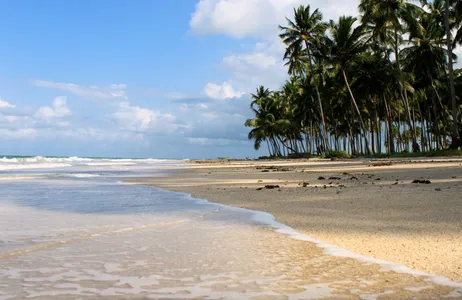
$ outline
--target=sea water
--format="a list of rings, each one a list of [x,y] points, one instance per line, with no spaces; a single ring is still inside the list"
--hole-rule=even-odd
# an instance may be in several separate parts
[[[373,299],[379,296],[404,293],[415,296],[429,294],[457,297],[462,295],[460,287],[444,280],[439,282],[424,274],[413,274],[404,268],[405,274],[395,272],[397,265],[355,257],[299,234],[290,228],[278,223],[268,214],[227,207],[192,198],[188,195],[142,186],[123,184],[121,178],[137,176],[160,176],[182,166],[184,162],[149,159],[118,159],[22,157],[4,157],[0,162],[0,299],[96,299],[108,297],[112,299],[298,299],[353,298]],[[326,254],[326,249],[332,252],[338,256]]]

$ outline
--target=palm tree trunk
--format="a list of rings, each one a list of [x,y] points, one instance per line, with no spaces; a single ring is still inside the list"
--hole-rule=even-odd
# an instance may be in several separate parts
[[[311,120],[310,125],[310,151],[313,155],[314,153],[314,134],[313,127],[313,123]]]
[[[269,154],[270,157],[273,156],[270,146],[270,144],[268,140],[264,141],[266,142]]]
[[[408,123],[411,133],[414,151],[418,152],[420,151],[419,146],[417,143],[416,133],[414,128],[412,124],[412,120],[407,97],[407,93],[405,92],[404,85],[404,79],[402,71],[400,65],[399,53],[398,40],[398,33],[396,28],[394,32],[395,34],[395,50],[394,48],[396,58],[397,68],[400,76],[401,82],[399,86],[400,86],[400,95],[402,99],[407,117],[408,117]]]
[[[447,49],[449,74],[451,103],[452,105],[452,142],[450,148],[455,149],[459,148],[461,145],[458,134],[458,111],[456,103],[455,90],[454,81],[453,66],[452,49],[451,32],[449,24],[449,0],[445,0],[445,22]]]
[[[342,71],[344,79],[351,97],[353,103],[359,118],[361,124],[362,130],[362,134],[365,140],[367,150],[369,155],[373,152],[372,151],[368,140],[366,134],[365,125],[358,106],[350,87],[346,74],[343,68],[342,67]]]
[[[432,100],[433,118],[433,123],[432,123],[435,135],[436,135],[436,148],[439,152],[441,143],[440,142],[440,135],[439,120],[438,115],[436,109],[436,100],[435,102],[436,95],[435,91],[433,91],[432,96]]]
[[[315,84],[314,84],[317,97],[322,121],[323,129],[323,138],[326,149],[326,151],[330,151],[330,148],[328,144],[327,137],[327,130],[324,113],[323,109],[322,102],[318,86],[318,84],[315,79],[314,81]],[[309,49],[309,46],[307,41],[305,41],[306,50],[309,57],[309,64],[311,72],[312,77],[314,77],[314,73],[315,75],[312,59],[311,53]]]
[[[389,152],[390,154],[395,153],[394,141],[393,137],[392,124],[392,118],[391,107],[388,103],[385,96],[383,96],[387,114],[388,126],[388,131],[389,135],[388,139],[389,143]]]

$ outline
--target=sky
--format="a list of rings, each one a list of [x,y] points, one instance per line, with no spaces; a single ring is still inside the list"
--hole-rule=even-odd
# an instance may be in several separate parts
[[[242,124],[253,115],[249,109],[250,95],[260,84],[272,89],[278,89],[287,78],[282,59],[284,48],[278,37],[278,25],[285,24],[285,16],[291,17],[294,6],[308,4],[322,11],[326,19],[337,18],[342,14],[356,15],[358,0],[175,0],[164,1],[144,0],[74,0],[70,1],[54,0],[27,1],[3,0],[0,4],[0,155],[15,155],[181,158],[252,157],[266,155],[265,151],[254,152],[253,143],[247,140],[248,129]]]

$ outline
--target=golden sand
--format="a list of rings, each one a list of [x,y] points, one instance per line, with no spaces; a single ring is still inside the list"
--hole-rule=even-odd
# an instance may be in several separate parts
[[[203,198],[214,202],[268,212],[274,215],[279,221],[288,225],[300,232],[327,243],[365,255],[402,264],[417,270],[447,277],[452,280],[462,282],[462,159],[448,158],[449,159],[393,160],[391,164],[365,160],[335,161],[320,160],[298,161],[254,161],[222,163],[210,162],[192,163],[185,168],[164,177],[136,179],[137,183],[146,184],[170,190],[189,193],[198,198]],[[411,183],[415,180],[431,180],[430,184]],[[266,189],[265,185],[279,185],[278,189]]]

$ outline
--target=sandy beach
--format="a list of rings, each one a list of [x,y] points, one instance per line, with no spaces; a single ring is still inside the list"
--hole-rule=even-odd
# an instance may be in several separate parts
[[[174,171],[167,176],[136,179],[130,181],[174,191],[190,193],[195,197],[223,204],[268,212],[275,216],[277,220],[294,228],[299,232],[324,242],[365,255],[402,264],[413,269],[447,277],[454,281],[462,282],[462,158],[435,158],[430,159],[356,160],[335,161],[323,160],[219,162],[207,161],[192,162],[182,169]],[[416,179],[422,183],[413,183]]]

